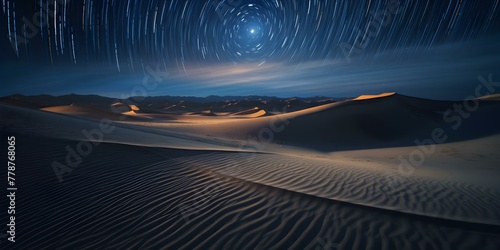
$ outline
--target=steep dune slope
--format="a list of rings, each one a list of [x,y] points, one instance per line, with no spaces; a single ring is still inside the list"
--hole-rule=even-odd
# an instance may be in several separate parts
[[[477,100],[477,109],[470,111],[464,108],[464,102],[438,101],[415,98],[397,94],[392,94],[371,98],[362,97],[358,99],[329,104],[295,112],[243,121],[232,121],[228,123],[188,128],[192,131],[196,130],[215,136],[244,139],[249,137],[258,138],[263,141],[271,141],[295,146],[312,148],[325,151],[347,149],[372,148],[414,145],[414,139],[430,137],[432,132],[436,129],[442,129],[450,141],[466,140],[485,136],[500,133],[500,102]]]

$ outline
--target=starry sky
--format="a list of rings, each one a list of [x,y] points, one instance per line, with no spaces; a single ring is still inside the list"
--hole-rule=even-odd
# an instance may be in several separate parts
[[[500,79],[500,0],[261,0],[0,0],[0,72],[2,76],[1,96],[17,93],[26,94],[96,94],[117,97],[136,95],[183,95],[196,96],[219,95],[330,96],[340,97],[388,91],[429,98],[446,99],[462,98],[473,93],[479,76],[493,75],[493,79]]]

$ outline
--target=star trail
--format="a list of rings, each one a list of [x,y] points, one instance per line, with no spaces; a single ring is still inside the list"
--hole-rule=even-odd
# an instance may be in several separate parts
[[[327,66],[331,67],[363,64],[372,65],[382,58],[399,61],[408,60],[447,46],[466,47],[471,43],[483,39],[494,39],[500,32],[500,0],[449,0],[443,1],[421,0],[371,0],[361,1],[333,0],[151,0],[38,0],[22,1],[2,0],[1,24],[4,35],[1,39],[3,64],[18,63],[34,68],[40,65],[57,67],[73,65],[73,69],[90,65],[107,65],[107,70],[120,74],[144,73],[147,65],[160,65],[163,70],[177,76],[177,81],[188,79],[192,81],[201,80],[196,76],[219,70],[236,71],[250,68],[253,76],[262,68],[285,71],[320,64],[324,69],[317,74],[334,82]],[[287,80],[276,81],[277,75],[261,79],[259,83],[264,83],[270,79],[278,84]]]

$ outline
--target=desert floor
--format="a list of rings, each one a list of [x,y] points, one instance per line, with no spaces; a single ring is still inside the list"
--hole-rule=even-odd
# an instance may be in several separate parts
[[[0,105],[2,137],[16,136],[17,149],[16,172],[18,184],[16,246],[20,249],[328,249],[498,249],[500,244],[500,103],[494,98],[477,100],[478,109],[469,110],[466,118],[459,112],[447,113],[452,123],[441,118],[457,102],[431,101],[391,93],[377,96],[362,96],[356,99],[332,103],[289,113],[277,114],[258,108],[237,113],[170,114],[159,112],[141,112],[140,104],[119,114],[69,106],[45,107],[40,109],[28,108],[5,103]],[[419,146],[414,141],[427,142],[445,138],[438,144],[430,143]],[[0,245],[8,244],[4,238]]]

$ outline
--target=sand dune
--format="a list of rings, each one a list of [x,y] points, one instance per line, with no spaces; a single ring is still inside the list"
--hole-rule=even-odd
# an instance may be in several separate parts
[[[489,95],[478,98],[480,100],[495,101],[500,101],[500,94],[491,94],[493,95]]]
[[[123,112],[122,114],[127,115],[134,116],[138,114],[133,110],[131,110],[127,112]]]
[[[85,117],[78,117],[40,111],[11,106],[7,106],[0,104],[0,111],[7,117],[15,117],[12,119],[6,119],[1,121],[3,127],[12,127],[16,133],[23,134],[30,134],[54,138],[77,140],[89,140],[82,131],[95,131],[100,129],[100,124],[104,119],[89,119]],[[229,150],[234,151],[234,146],[228,146],[221,144],[216,141],[205,140],[189,135],[149,129],[145,127],[132,126],[124,124],[112,124],[115,128],[112,133],[105,134],[103,137],[104,142],[116,143],[129,145],[162,147],[201,150],[207,149],[220,150]],[[103,121],[112,122],[109,119]]]
[[[362,95],[352,100],[364,100],[380,98],[394,95],[397,93],[393,92],[390,92],[388,93],[384,93],[376,95]]]
[[[126,116],[128,118],[132,118],[129,120],[135,121],[139,121],[144,120],[149,121],[153,119],[153,117],[149,116],[146,114],[138,113],[137,110],[131,110],[127,112],[123,112],[122,115]],[[124,118],[123,120],[125,120]]]
[[[245,171],[252,173],[248,176],[244,173],[239,172],[232,177],[265,185],[325,198],[408,213],[472,222],[500,224],[500,215],[495,211],[500,211],[500,199],[493,198],[488,200],[477,198],[486,196],[497,197],[496,189],[490,190],[485,186],[470,187],[470,195],[463,196],[465,192],[460,183],[466,184],[452,179],[445,182],[436,177],[442,168],[431,169],[425,168],[428,172],[422,175],[417,174],[410,178],[403,178],[405,185],[392,190],[399,195],[385,192],[384,179],[388,170],[398,165],[397,160],[383,167],[367,162],[358,162],[354,159],[346,160],[337,158],[336,153],[330,154],[319,153],[280,145],[267,145],[261,149],[253,147],[240,147],[241,142],[194,135],[190,133],[180,133],[179,131],[198,129],[199,125],[186,126],[180,129],[164,130],[157,128],[138,127],[117,124],[115,131],[104,138],[106,142],[143,146],[201,150],[241,151],[274,153],[274,155],[250,154],[239,159],[240,155],[224,155],[210,159],[206,156],[198,161],[195,156],[185,160],[207,169],[215,168],[214,171],[231,171],[236,167],[248,164]],[[86,139],[80,131],[100,126],[92,121],[84,121],[79,118],[65,117],[18,108],[4,107],[18,113],[37,119],[38,128],[34,134],[55,136],[59,138],[80,140]],[[320,107],[305,111],[301,114],[286,114],[296,116],[289,125],[292,129],[290,133],[296,133],[299,129],[308,132],[303,126],[293,127],[293,124],[305,121],[320,123],[322,117],[331,118],[339,108],[342,112],[351,107],[350,114],[356,110],[357,106],[352,107],[349,101],[346,108],[338,104],[333,104],[328,107]],[[477,210],[475,205],[467,206],[457,206],[456,202],[460,201],[459,197],[467,197],[471,200],[470,204],[480,204],[481,209]],[[437,194],[433,197],[439,197],[430,207],[427,199],[435,192],[446,189],[447,195],[443,197]],[[236,124],[232,121],[219,124],[205,124],[201,127],[207,127],[213,132],[212,126],[224,129],[223,124]],[[288,166],[286,171],[280,170],[276,172],[272,165],[285,162]],[[235,123],[242,124],[234,128],[241,132],[251,134],[238,119]],[[404,121],[417,123],[414,128],[421,127],[410,114]],[[342,179],[325,178],[330,170]],[[318,144],[323,142],[328,133],[318,133],[323,139],[315,138]],[[254,121],[260,124],[269,117],[264,117],[249,121],[250,125]],[[361,196],[351,195],[354,189],[361,189]],[[382,102],[380,107],[370,103],[371,108],[386,108],[386,104]],[[346,135],[352,136],[352,130],[345,130]],[[363,152],[359,151],[358,157],[363,157]],[[245,163],[252,155],[254,159]],[[293,138],[298,138],[303,140],[299,134]],[[283,139],[277,133],[276,138]],[[364,155],[375,155],[364,152]],[[391,114],[397,114],[392,109]],[[405,110],[400,110],[401,116]],[[494,160],[500,164],[500,159]],[[393,158],[399,157],[394,153]],[[295,157],[299,153],[303,156]],[[482,195],[473,196],[477,193]]]
[[[442,119],[443,113],[459,102],[434,101],[393,94],[383,94],[323,105],[299,111],[268,116],[258,116],[259,108],[234,116],[163,114],[128,107],[127,116],[74,106],[59,106],[37,109],[0,104],[2,133],[15,134],[19,139],[20,164],[19,174],[27,185],[23,187],[24,195],[19,202],[24,226],[19,229],[19,247],[29,249],[48,248],[87,249],[106,248],[229,249],[326,249],[336,246],[340,249],[496,249],[500,244],[500,158],[497,153],[500,146],[500,105],[497,101],[480,99],[478,109],[465,119],[456,131]],[[435,145],[434,153],[427,155],[424,163],[409,174],[400,174],[400,159],[422,149],[413,140],[429,138],[434,128],[442,128],[450,138],[446,144]],[[60,184],[50,165],[55,161],[65,162],[68,147],[76,148],[79,141],[101,142]],[[104,133],[101,141],[82,132],[98,130],[104,117],[114,120],[112,132]],[[262,131],[272,131],[272,141],[259,138]]]
[[[63,114],[74,115],[84,115],[94,113],[95,111],[88,109],[80,107],[74,106],[52,106],[54,107],[41,108],[40,110],[57,113]]]
[[[246,164],[240,171],[243,176],[258,175],[251,172],[264,168],[272,170],[273,174],[263,179],[271,180],[281,174],[280,182],[302,186],[305,192],[294,192],[233,177],[235,172],[229,173],[232,154],[228,156],[221,153],[136,147],[104,143],[60,184],[47,166],[54,160],[64,159],[65,155],[60,149],[74,142],[40,138],[38,146],[34,148],[24,141],[19,141],[22,152],[29,153],[19,163],[25,165],[18,170],[26,183],[19,210],[24,226],[19,228],[19,240],[16,247],[29,249],[52,248],[74,249],[117,248],[215,249],[322,249],[333,244],[339,248],[396,249],[493,249],[500,244],[499,228],[437,220],[433,220],[343,203],[305,194],[318,181],[313,178],[351,179],[352,184],[361,181],[347,172],[339,173],[324,167],[314,168],[312,172],[293,159],[278,163],[261,160],[254,166]],[[356,189],[347,182],[343,185],[330,185],[324,186],[348,194],[344,187],[349,188],[351,197],[363,197],[374,191],[368,183]],[[448,191],[438,189],[439,197],[447,197]],[[246,156],[241,154],[233,164],[235,165]],[[226,167],[216,167],[220,162]],[[306,174],[301,178],[293,175]],[[395,202],[400,202],[401,198],[395,198]]]
[[[138,107],[135,105],[132,104],[128,106],[132,109],[131,110],[135,111],[139,111],[140,110],[139,107]]]
[[[328,152],[338,150],[345,150],[369,148],[408,146],[414,145],[415,138],[428,138],[435,128],[442,128],[447,133],[449,142],[471,139],[495,134],[500,132],[500,103],[481,101],[481,108],[473,113],[461,126],[459,133],[451,128],[455,125],[455,121],[447,123],[443,121],[443,112],[453,109],[456,102],[434,101],[394,94],[375,98],[356,101],[347,101],[324,105],[300,111],[243,121],[230,121],[220,124],[212,124],[189,127],[182,131],[207,134],[217,137],[236,138],[245,140],[250,136],[258,139],[260,133],[275,127],[277,132],[273,134],[273,139],[283,144]],[[458,117],[458,113],[450,113],[450,117]]]
[[[48,112],[66,115],[82,117],[90,118],[95,119],[101,119],[106,118],[115,120],[119,120],[121,114],[110,111],[112,110],[106,111],[93,108],[83,107],[71,105],[65,105],[63,106],[53,106],[42,108],[40,110]],[[125,112],[127,111],[122,111]]]
[[[451,178],[440,178],[438,173],[444,169],[435,167],[434,173],[428,171],[424,174],[417,173],[412,176],[397,176],[402,179],[400,183],[390,184],[391,179],[387,172],[390,168],[377,167],[369,162],[365,164],[361,164],[348,161],[314,158],[295,157],[291,155],[281,156],[264,154],[254,155],[246,153],[235,154],[228,156],[224,153],[214,153],[205,155],[177,159],[180,163],[196,166],[229,176],[251,182],[304,194],[350,203],[408,213],[475,223],[500,225],[500,186],[491,178],[483,179],[490,184],[466,182],[462,179],[458,180]],[[493,170],[497,177],[500,172]]]
[[[233,117],[246,118],[254,118],[264,116],[268,113],[266,111],[261,109],[258,107],[254,107],[254,108],[237,112],[229,114]]]
[[[56,106],[67,106],[73,104],[76,106],[101,110],[105,111],[109,111],[110,105],[115,103],[132,108],[134,106],[144,112],[170,113],[174,114],[192,112],[198,113],[208,109],[212,110],[215,113],[232,113],[247,110],[257,106],[266,110],[273,110],[287,105],[290,112],[346,99],[347,98],[335,99],[324,97],[300,98],[291,98],[293,99],[262,96],[210,96],[205,98],[195,97],[164,96],[148,97],[141,98],[142,101],[138,102],[134,97],[119,100],[112,98],[93,95],[75,95],[75,94],[59,96],[42,95],[34,96],[25,96],[17,94],[5,97],[0,97],[0,102],[32,108],[42,108]]]

